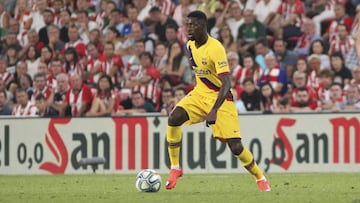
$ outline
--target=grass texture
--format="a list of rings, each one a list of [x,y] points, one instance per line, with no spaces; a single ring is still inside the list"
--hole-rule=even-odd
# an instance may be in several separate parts
[[[137,191],[135,187],[135,175],[125,175],[121,174],[105,175],[99,174],[77,175],[43,175],[21,176],[0,176],[0,202],[94,202],[159,203],[224,203],[238,202],[251,203],[273,203],[271,202],[300,203],[335,203],[344,202],[351,203],[360,203],[360,173],[285,173],[283,174],[267,174],[267,177],[272,187],[272,191],[267,193],[259,192],[253,178],[247,174],[185,174],[179,180],[175,189],[168,191],[164,188],[167,176],[166,174],[161,174],[162,180],[162,187],[159,192],[153,193],[142,193]]]

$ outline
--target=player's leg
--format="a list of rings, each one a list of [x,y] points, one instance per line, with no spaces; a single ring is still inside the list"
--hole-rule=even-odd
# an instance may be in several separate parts
[[[258,166],[254,159],[252,154],[247,148],[243,146],[241,139],[242,138],[229,138],[231,139],[227,139],[227,142],[229,147],[232,152],[241,162],[245,169],[247,169],[256,179],[259,189],[259,190],[264,191],[270,191],[271,189],[269,184],[260,168]]]
[[[181,176],[182,176],[182,171],[180,168],[179,160],[180,156],[180,146],[182,137],[181,126],[185,121],[189,120],[189,117],[186,111],[181,107],[177,106],[170,114],[168,120],[167,132],[166,137],[168,144],[168,152],[170,160],[171,166],[171,168],[167,183],[166,184],[166,189],[170,189],[174,188],[176,184],[176,180]]]

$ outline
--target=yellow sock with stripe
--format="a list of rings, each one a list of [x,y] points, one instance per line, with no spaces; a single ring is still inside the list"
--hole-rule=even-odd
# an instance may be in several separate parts
[[[167,126],[167,132],[166,136],[168,144],[168,152],[172,170],[173,168],[177,169],[179,168],[180,150],[180,144],[182,137],[181,127],[179,126],[175,127],[171,126]]]
[[[253,157],[252,153],[245,147],[244,147],[243,151],[237,157],[241,162],[244,167],[253,175],[254,175],[257,180],[261,179],[264,176],[261,170],[258,166]]]

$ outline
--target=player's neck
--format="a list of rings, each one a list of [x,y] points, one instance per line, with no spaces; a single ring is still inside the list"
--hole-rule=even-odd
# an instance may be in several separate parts
[[[204,43],[205,44],[208,38],[208,36],[209,35],[205,34],[204,35],[199,38],[199,39],[195,41],[195,44],[197,48],[201,47]]]

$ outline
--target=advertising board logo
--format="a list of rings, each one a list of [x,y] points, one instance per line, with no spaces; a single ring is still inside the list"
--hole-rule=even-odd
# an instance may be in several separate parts
[[[65,119],[51,119],[48,125],[48,132],[45,136],[45,141],[49,149],[56,160],[56,162],[47,161],[40,165],[40,169],[47,171],[54,174],[62,174],[65,172],[68,162],[68,152],[66,147],[59,133],[55,127],[55,125],[60,124],[67,124],[71,121],[70,117]]]

